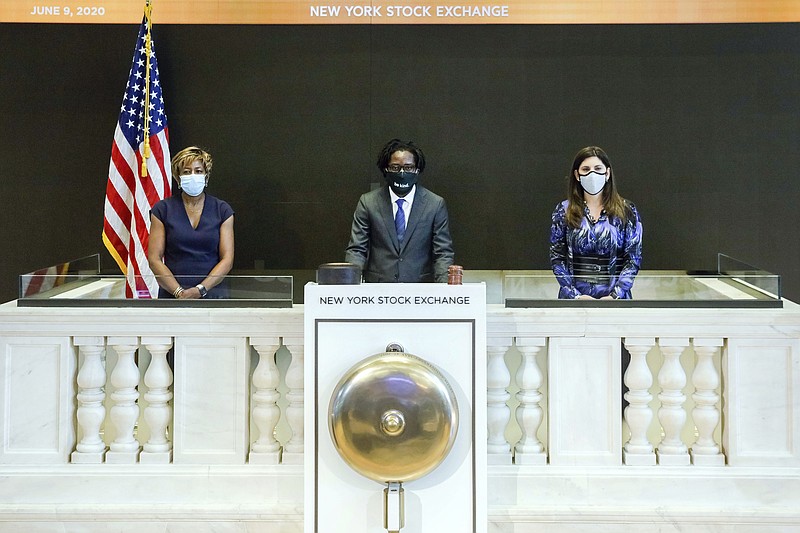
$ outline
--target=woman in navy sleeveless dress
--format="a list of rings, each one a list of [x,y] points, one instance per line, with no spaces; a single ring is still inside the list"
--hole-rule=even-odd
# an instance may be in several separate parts
[[[151,210],[151,229],[148,250],[148,261],[159,282],[159,298],[226,298],[228,290],[224,283],[220,284],[233,265],[233,210],[228,203],[205,193],[211,171],[212,161],[210,154],[196,147],[189,147],[179,152],[172,160],[173,175],[180,182],[180,193],[157,203]]]

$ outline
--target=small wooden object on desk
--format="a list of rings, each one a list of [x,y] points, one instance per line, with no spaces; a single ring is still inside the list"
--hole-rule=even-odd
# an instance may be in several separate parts
[[[452,265],[448,267],[448,285],[462,285],[463,275],[463,267],[458,265]]]

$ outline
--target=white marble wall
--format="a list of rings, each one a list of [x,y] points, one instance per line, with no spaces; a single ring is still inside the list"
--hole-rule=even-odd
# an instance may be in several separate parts
[[[487,306],[487,408],[489,532],[668,531],[711,532],[800,531],[800,513],[796,504],[800,488],[800,307],[787,301],[783,309],[509,309]],[[21,309],[11,304],[0,305],[0,442],[0,531],[127,531],[130,523],[138,531],[302,531],[303,478],[303,308],[268,310]],[[164,433],[169,444],[165,464],[144,458],[158,423],[146,417],[147,409],[167,404],[182,427]],[[177,351],[175,384],[166,388],[176,398],[164,400],[164,370],[147,382],[152,353],[174,343]],[[619,406],[623,377],[616,354],[624,342],[636,361],[629,375],[636,421],[626,421]],[[107,460],[118,437],[116,454],[129,454],[127,433],[134,407],[137,462]],[[125,347],[139,345],[135,363],[138,381],[126,370],[112,378]],[[96,440],[84,440],[97,423]],[[273,369],[275,351],[282,355]],[[277,424],[276,433],[262,435]]]

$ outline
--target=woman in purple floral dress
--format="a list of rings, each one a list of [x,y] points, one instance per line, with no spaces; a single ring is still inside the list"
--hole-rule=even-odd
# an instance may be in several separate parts
[[[591,146],[582,149],[575,156],[568,179],[568,198],[555,207],[552,217],[550,240],[550,258],[553,271],[560,285],[559,299],[605,299],[609,298],[631,299],[631,286],[640,267],[642,252],[642,224],[636,207],[619,195],[608,156],[600,147]]]

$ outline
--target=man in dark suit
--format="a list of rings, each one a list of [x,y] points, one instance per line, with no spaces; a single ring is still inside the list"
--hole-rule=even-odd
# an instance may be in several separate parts
[[[454,256],[446,206],[443,198],[415,183],[425,167],[424,153],[412,143],[394,139],[385,144],[376,162],[387,182],[386,186],[362,195],[355,210],[349,244],[346,250],[346,261],[361,266],[365,282],[447,282],[449,266],[453,264]]]

